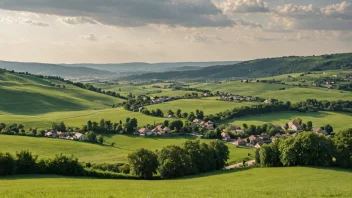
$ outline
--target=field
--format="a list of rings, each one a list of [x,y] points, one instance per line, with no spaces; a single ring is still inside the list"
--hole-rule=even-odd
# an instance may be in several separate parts
[[[163,111],[165,116],[167,116],[167,114],[168,110],[172,110],[175,114],[177,110],[177,109],[181,109],[183,113],[184,112],[188,112],[186,113],[194,112],[198,109],[204,111],[205,115],[214,114],[235,108],[235,107],[250,106],[255,104],[257,103],[251,102],[243,102],[241,103],[224,101],[216,100],[215,96],[214,98],[194,99],[185,99],[168,102],[160,104],[153,105],[146,107],[150,110],[155,110],[159,108]]]
[[[352,114],[332,112],[323,112],[309,113],[287,112],[279,112],[275,113],[253,116],[249,116],[235,119],[224,123],[240,126],[244,123],[251,125],[260,125],[264,124],[271,123],[279,125],[283,125],[293,119],[300,118],[305,122],[312,121],[315,127],[320,127],[324,125],[328,124],[332,125],[335,131],[337,131],[348,128],[352,128]]]
[[[186,137],[154,138],[152,137],[148,138],[136,136],[114,135],[105,136],[105,145],[103,146],[96,144],[87,143],[65,140],[45,138],[38,138],[18,136],[14,136],[0,135],[1,142],[0,147],[0,152],[9,152],[15,154],[16,151],[29,150],[35,154],[43,158],[50,158],[55,156],[55,154],[60,154],[73,155],[83,162],[107,163],[126,162],[128,154],[139,148],[146,148],[152,150],[160,149],[168,145],[180,145],[189,139],[195,139],[191,137]],[[229,144],[230,156],[229,163],[240,162],[247,157],[249,152],[254,157],[254,149],[237,148]],[[116,142],[114,147],[108,146],[113,142]],[[205,142],[210,140],[201,140]]]
[[[113,104],[120,103],[122,100],[76,87],[60,82],[67,87],[66,88],[50,86],[50,82],[36,77],[18,74],[0,73],[0,114],[16,114],[33,115],[57,111],[74,111],[92,109],[101,109],[111,107]]]
[[[219,198],[242,197],[249,197],[254,196],[259,198],[274,197],[286,197],[290,198],[303,197],[352,197],[352,172],[347,170],[322,168],[296,167],[288,168],[263,168],[241,169],[215,172],[198,176],[166,181],[143,181],[121,180],[108,180],[64,177],[49,175],[45,176],[39,175],[7,177],[0,178],[0,191],[1,197],[7,198],[12,197],[92,197],[105,197],[116,198],[121,197],[176,198],[180,197],[185,198],[201,198],[208,197]]]

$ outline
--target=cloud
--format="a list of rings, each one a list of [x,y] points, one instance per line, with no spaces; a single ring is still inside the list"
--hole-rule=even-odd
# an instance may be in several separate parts
[[[240,20],[236,20],[236,25],[238,25],[242,26],[246,28],[260,28],[260,29],[264,27],[260,24],[255,22],[250,21],[246,21],[242,19],[238,19]]]
[[[203,33],[197,32],[193,32],[191,33],[186,35],[185,38],[187,40],[191,42],[202,43],[211,43],[219,41],[223,41],[220,37],[207,35]]]
[[[131,27],[144,26],[150,24],[164,24],[172,26],[197,27],[224,27],[233,25],[233,21],[227,18],[220,9],[215,6],[212,0],[131,0],[111,0],[107,1],[93,0],[81,0],[77,1],[67,0],[11,0],[0,0],[0,9],[31,12],[48,14],[71,17],[86,17],[91,18],[101,23],[111,25]]]
[[[90,18],[86,17],[62,17],[64,18],[59,18],[59,22],[60,21],[66,24],[72,25],[85,24],[96,24],[98,23],[94,20]]]
[[[352,30],[352,3],[348,3],[344,1],[340,3],[331,5],[321,8],[311,4],[310,5],[302,6],[290,4],[279,6],[272,10],[271,15],[273,21],[288,29],[295,29],[318,30]]]
[[[42,27],[47,27],[51,25],[45,22],[34,20],[30,18],[19,17],[15,16],[10,16],[4,13],[0,13],[0,23],[15,24],[27,24]]]
[[[270,11],[270,10],[267,2],[263,2],[262,0],[226,0],[219,5],[219,6],[226,14],[245,13],[268,12]]]
[[[92,41],[97,41],[98,40],[96,36],[94,34],[90,33],[86,35],[82,35],[78,37],[81,39]]]
[[[22,19],[24,18],[20,19],[21,21],[27,24],[30,24],[36,26],[42,27],[46,27],[50,26],[50,24],[43,22],[33,20],[29,19]]]

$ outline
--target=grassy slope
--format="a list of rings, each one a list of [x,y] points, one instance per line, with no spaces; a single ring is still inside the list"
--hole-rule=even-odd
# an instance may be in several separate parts
[[[0,115],[0,122],[9,123],[20,123],[24,124],[25,128],[36,128],[45,129],[51,127],[52,122],[60,121],[64,121],[67,126],[72,127],[81,127],[86,124],[88,120],[99,122],[102,119],[109,120],[113,122],[125,121],[127,117],[134,118],[138,119],[138,125],[143,126],[148,124],[159,123],[164,121],[166,119],[154,117],[144,115],[140,113],[127,111],[122,108],[109,108],[111,109],[97,110],[71,111],[59,112],[53,112],[44,114],[36,115]]]
[[[221,84],[217,83],[207,83],[195,84],[191,86],[193,87],[207,89],[211,90],[213,92],[219,91],[222,92],[227,92],[240,95],[247,96],[256,96],[264,98],[274,98],[283,101],[299,102],[308,99],[328,100],[333,101],[341,99],[346,100],[352,100],[352,92],[343,92],[336,90],[331,90],[320,88],[305,88],[293,87],[285,85],[276,84],[258,83],[243,83],[237,81],[233,82],[226,82]],[[278,90],[281,88],[286,88],[286,90]]]
[[[334,197],[352,197],[352,172],[348,170],[301,167],[291,167],[289,168],[264,168],[242,169],[216,172],[199,176],[165,181],[143,181],[121,180],[108,180],[64,177],[58,176],[42,176],[38,175],[28,176],[20,176],[0,178],[0,192],[3,198],[12,197],[109,197],[131,197],[175,198],[181,197],[200,198],[208,197],[219,198],[242,197],[254,197],[258,198],[267,197]]]
[[[245,102],[241,103],[224,101],[216,100],[216,98],[207,98],[203,99],[192,99],[178,100],[170,102],[148,106],[147,108],[150,110],[160,108],[164,113],[166,117],[167,115],[168,110],[172,110],[175,114],[178,108],[182,110],[182,112],[188,112],[186,113],[194,112],[198,109],[199,110],[203,110],[206,115],[218,113],[226,110],[235,108],[236,107],[246,106],[250,106],[257,103],[251,102]]]
[[[83,89],[78,88],[74,86],[65,84],[66,88],[59,88],[50,86],[50,82],[36,77],[16,74],[4,73],[0,73],[0,114],[19,114],[32,115],[56,111],[66,111],[94,109],[99,109],[111,107],[111,105],[121,102],[121,100],[116,98],[97,93]]]
[[[180,145],[189,139],[194,139],[190,137],[156,138],[147,138],[136,136],[114,135],[105,136],[106,144],[111,144],[111,142],[115,142],[115,147],[98,145],[94,144],[65,140],[45,138],[37,138],[17,136],[12,136],[0,135],[1,142],[0,147],[0,152],[10,152],[14,154],[16,151],[25,150],[29,150],[43,158],[52,157],[61,153],[68,155],[73,155],[81,161],[86,162],[104,163],[123,162],[127,162],[127,154],[139,148],[145,148],[153,150],[160,149],[168,145]],[[237,148],[228,143],[230,151],[230,158],[229,163],[235,162],[239,162],[248,156],[248,152],[254,157],[254,150],[248,149]],[[210,140],[202,140],[206,142]]]
[[[254,116],[249,116],[236,119],[226,122],[226,124],[231,124],[240,126],[244,123],[251,125],[251,124],[256,125],[261,125],[267,123],[271,123],[279,125],[283,125],[293,119],[300,118],[305,122],[312,121],[315,127],[320,127],[327,124],[331,124],[334,128],[335,131],[337,131],[348,128],[352,128],[352,114],[343,113],[329,112],[306,113],[290,112],[280,112],[278,113],[274,113],[262,115]]]

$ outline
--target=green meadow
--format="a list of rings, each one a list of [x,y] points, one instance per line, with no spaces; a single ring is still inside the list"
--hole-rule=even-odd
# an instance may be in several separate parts
[[[281,197],[293,198],[300,197],[304,198],[319,197],[352,197],[352,172],[347,170],[309,167],[290,167],[286,168],[263,168],[241,169],[221,171],[191,177],[187,177],[174,180],[162,181],[109,180],[81,178],[76,178],[48,175],[13,176],[0,178],[0,193],[2,198],[19,197],[26,197],[33,198],[44,197],[48,198],[69,197],[86,197],[93,198],[104,197],[117,198],[122,197],[137,198],[198,198],[211,197],[215,198],[254,197],[258,198]]]
[[[211,114],[215,114],[221,112],[235,108],[245,106],[250,106],[258,103],[253,102],[233,102],[217,100],[217,97],[211,97],[213,98],[193,99],[187,99],[177,100],[169,102],[153,105],[146,107],[150,110],[155,110],[159,108],[163,111],[165,116],[167,116],[167,114],[168,110],[172,110],[175,114],[178,109],[179,109],[183,112],[188,112],[186,113],[195,112],[198,108],[198,110],[202,110],[207,115]]]
[[[9,114],[32,115],[42,114],[44,113],[60,111],[75,111],[93,109],[102,109],[111,107],[114,104],[119,103],[123,100],[120,99],[97,93],[60,82],[67,87],[66,88],[50,86],[50,81],[31,76],[16,74],[4,73],[0,73],[0,114]]]
[[[315,127],[320,127],[328,124],[332,125],[335,131],[344,130],[342,129],[352,128],[352,114],[345,113],[329,112],[314,112],[310,113],[288,112],[276,112],[278,113],[273,113],[253,116],[249,116],[231,120],[223,123],[224,124],[229,124],[233,125],[242,126],[244,122],[248,125],[260,125],[270,123],[278,125],[283,125],[293,119],[300,118],[305,122],[312,121]]]
[[[194,137],[145,137],[121,135],[105,135],[105,145],[94,144],[74,141],[48,138],[41,138],[17,136],[0,135],[1,142],[0,147],[0,152],[9,152],[14,154],[18,151],[25,150],[29,150],[35,154],[43,158],[51,158],[58,154],[73,155],[83,162],[106,163],[127,162],[127,155],[132,152],[140,148],[144,148],[152,150],[159,150],[168,145],[182,145],[185,141],[195,139]],[[249,152],[253,158],[254,154],[254,149],[237,148],[229,143],[228,145],[230,152],[230,158],[227,163],[240,162],[248,156]],[[116,143],[114,147],[110,146],[112,142]],[[201,140],[205,142],[210,140]]]

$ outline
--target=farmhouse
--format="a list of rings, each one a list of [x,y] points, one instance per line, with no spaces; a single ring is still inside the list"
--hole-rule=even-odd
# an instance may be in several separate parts
[[[324,130],[319,127],[314,128],[316,127],[314,127],[312,130],[316,133],[318,134],[322,134],[326,136],[329,134]]]
[[[243,139],[239,138],[234,142],[233,141],[233,145],[238,146],[245,146],[246,144],[246,143]]]
[[[80,141],[84,141],[88,139],[87,138],[84,134],[80,133],[75,133],[73,138],[76,140]]]
[[[138,130],[140,136],[143,136],[148,135],[148,132],[152,132],[147,128],[142,128]]]
[[[293,120],[294,121],[290,121],[288,124],[288,129],[294,131],[302,131],[302,126],[298,123],[297,123]]]
[[[53,131],[48,131],[43,135],[46,137],[51,137],[55,138],[58,137],[58,134],[56,130],[51,130]]]
[[[230,141],[231,139],[230,135],[226,132],[222,132],[221,134],[222,140],[226,141]]]

